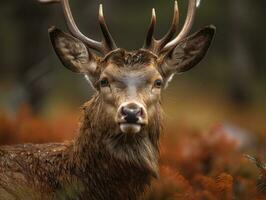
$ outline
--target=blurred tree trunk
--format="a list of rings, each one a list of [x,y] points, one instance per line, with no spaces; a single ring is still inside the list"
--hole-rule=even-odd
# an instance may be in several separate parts
[[[234,103],[238,106],[242,106],[251,101],[251,97],[250,90],[248,83],[250,83],[251,73],[253,65],[252,61],[248,47],[248,40],[244,38],[246,37],[247,29],[246,25],[247,21],[246,19],[249,9],[249,4],[248,0],[231,0],[229,1],[231,29],[230,33],[232,33],[230,40],[230,46],[232,47],[230,52],[231,60],[231,78],[230,95]]]
[[[44,97],[46,93],[50,83],[48,74],[52,70],[49,65],[44,65],[40,63],[44,62],[48,54],[45,50],[49,39],[44,39],[42,36],[45,34],[43,32],[46,28],[45,23],[51,13],[49,13],[49,9],[42,7],[38,7],[38,1],[26,0],[24,1],[17,1],[13,4],[16,9],[16,19],[18,19],[18,24],[20,32],[19,37],[19,41],[20,53],[17,66],[18,68],[16,75],[16,79],[21,86],[24,94],[21,100],[27,102],[33,109],[33,111],[37,112],[41,109]]]

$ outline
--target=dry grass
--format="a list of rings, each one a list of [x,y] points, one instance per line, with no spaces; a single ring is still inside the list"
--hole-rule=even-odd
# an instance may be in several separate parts
[[[155,200],[169,200],[173,199],[188,200],[229,200],[233,199],[250,200],[255,200],[266,199],[266,186],[265,165],[258,160],[246,157],[245,154],[250,154],[263,158],[265,151],[266,140],[263,136],[251,135],[250,133],[231,125],[222,124],[214,126],[210,130],[205,132],[181,123],[177,124],[168,123],[163,135],[161,145],[161,156],[160,165],[161,173],[159,180],[154,180],[152,186],[147,194],[146,199]],[[52,119],[47,119],[34,115],[27,106],[23,106],[16,116],[12,118],[3,113],[0,116],[0,143],[5,144],[24,143],[31,142],[35,143],[54,142],[64,141],[73,137],[77,127],[78,115],[64,114]]]

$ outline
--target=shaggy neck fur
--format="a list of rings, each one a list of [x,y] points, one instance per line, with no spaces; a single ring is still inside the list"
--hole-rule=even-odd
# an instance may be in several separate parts
[[[115,124],[104,110],[102,106],[102,100],[100,95],[96,95],[89,102],[84,105],[83,110],[84,114],[81,123],[80,133],[74,143],[73,165],[78,167],[77,171],[81,174],[89,174],[89,176],[85,176],[88,182],[87,184],[94,184],[96,185],[88,188],[94,188],[99,187],[104,190],[102,193],[97,191],[85,191],[90,192],[98,193],[99,196],[93,197],[96,199],[104,199],[110,193],[112,193],[112,199],[137,199],[145,192],[145,188],[149,185],[152,177],[158,177],[158,145],[160,129],[160,105],[157,105],[156,111],[157,109],[156,115],[151,117],[148,121],[152,122],[139,134],[131,136],[120,133]],[[82,180],[82,182],[86,182],[86,180]],[[118,192],[117,188],[120,188]]]
[[[152,178],[158,174],[157,166],[159,131],[160,133],[160,104],[156,105],[154,115],[150,114],[149,125],[136,135],[131,135],[121,134],[112,119],[104,109],[102,100],[100,95],[97,95],[84,106],[80,130],[78,137],[71,143],[32,145],[33,144],[11,146],[13,147],[5,146],[0,148],[0,199],[30,199],[34,200],[69,199],[92,200],[107,200],[111,199],[120,200],[130,199],[131,200],[140,199],[149,185]]]

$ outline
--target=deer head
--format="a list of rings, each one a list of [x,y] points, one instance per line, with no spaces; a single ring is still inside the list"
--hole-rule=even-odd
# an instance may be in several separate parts
[[[212,41],[215,31],[215,27],[209,26],[190,36],[188,34],[192,26],[194,20],[197,0],[189,0],[188,13],[185,23],[180,33],[176,37],[175,35],[179,21],[179,14],[177,1],[175,1],[173,21],[168,33],[161,40],[154,39],[154,34],[156,19],[155,9],[152,10],[151,24],[150,24],[144,46],[140,50],[129,52],[117,47],[109,31],[104,18],[102,5],[100,5],[99,14],[99,22],[103,34],[103,38],[101,42],[93,40],[83,35],[78,29],[72,16],[68,0],[38,0],[45,3],[60,3],[63,9],[66,23],[70,34],[65,33],[54,27],[49,30],[51,40],[56,53],[64,66],[74,72],[83,73],[97,92],[102,100],[103,104],[103,109],[109,117],[110,121],[116,125],[117,131],[126,134],[135,134],[139,133],[149,125],[150,121],[157,112],[160,102],[161,91],[166,87],[168,83],[174,75],[188,71],[200,62],[205,55]],[[91,50],[98,51],[101,55],[95,54]]]

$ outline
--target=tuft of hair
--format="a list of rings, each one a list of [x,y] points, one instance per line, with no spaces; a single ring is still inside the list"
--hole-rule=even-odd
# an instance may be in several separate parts
[[[128,52],[122,49],[118,49],[118,50],[113,52],[104,58],[103,62],[110,62],[115,64],[120,67],[127,67],[129,66],[134,67],[136,66],[141,67],[146,66],[152,63],[152,60],[157,57],[156,56],[145,50],[139,50],[131,52]]]

